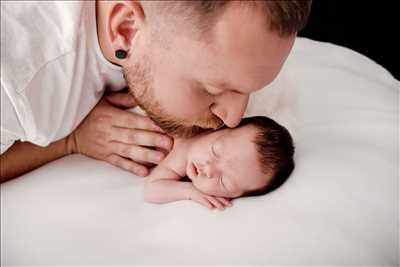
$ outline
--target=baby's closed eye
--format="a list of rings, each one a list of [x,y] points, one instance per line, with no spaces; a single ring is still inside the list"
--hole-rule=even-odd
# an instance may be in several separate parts
[[[228,192],[228,191],[224,183],[224,181],[223,176],[220,176],[219,181],[220,184],[224,191]]]
[[[218,154],[217,153],[214,146],[215,143],[214,142],[211,146],[211,153],[215,158],[219,158]]]

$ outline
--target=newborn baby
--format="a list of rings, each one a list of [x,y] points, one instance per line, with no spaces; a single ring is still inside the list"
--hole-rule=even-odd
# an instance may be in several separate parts
[[[175,140],[174,147],[164,160],[159,164],[145,180],[144,197],[145,201],[153,203],[166,203],[181,200],[193,200],[211,209],[215,208],[223,209],[232,205],[230,200],[237,197],[261,195],[270,192],[284,183],[294,168],[293,154],[294,150],[292,139],[288,131],[283,127],[267,117],[256,116],[243,119],[237,128],[225,128],[215,131],[208,131],[191,138]],[[181,181],[185,177],[187,181]]]

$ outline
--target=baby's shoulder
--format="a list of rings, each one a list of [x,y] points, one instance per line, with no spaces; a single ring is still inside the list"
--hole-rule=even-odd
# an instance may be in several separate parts
[[[160,164],[164,165],[166,167],[171,169],[177,173],[181,176],[186,176],[186,170],[187,152],[184,145],[177,145],[177,146],[173,148],[165,158]]]

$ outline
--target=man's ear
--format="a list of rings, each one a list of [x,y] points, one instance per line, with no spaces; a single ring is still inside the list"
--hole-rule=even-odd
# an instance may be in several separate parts
[[[110,1],[110,5],[108,17],[107,21],[106,30],[108,39],[110,43],[111,48],[115,51],[123,49],[127,52],[130,50],[132,43],[137,33],[143,28],[145,21],[144,11],[140,2],[135,0],[126,0],[124,1]]]

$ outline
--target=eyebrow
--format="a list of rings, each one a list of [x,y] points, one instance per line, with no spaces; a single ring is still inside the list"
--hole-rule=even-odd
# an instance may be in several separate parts
[[[225,91],[225,90],[230,91],[237,92],[235,93],[241,94],[245,94],[245,92],[241,92],[240,90],[234,88],[237,88],[226,82],[215,82],[217,83],[213,83],[209,84],[212,85],[214,87],[219,88]]]
[[[226,183],[223,183],[222,179],[223,181],[222,177],[224,176],[221,176],[219,180],[220,182],[220,183],[224,189],[226,191],[230,193],[231,193],[229,189],[228,191],[228,189],[225,184]]]
[[[225,82],[216,82],[215,85],[220,88],[225,89],[230,89],[235,88],[229,84]]]
[[[216,142],[222,142],[221,146],[220,144],[221,147],[223,143],[221,140],[221,136],[222,137],[225,135],[221,135],[212,142],[211,147],[212,152],[216,154],[216,159],[219,160],[221,159],[221,154],[223,155],[225,153],[220,153],[220,154],[215,153],[214,146]],[[226,176],[222,175],[221,175],[220,179],[219,177],[220,182],[226,191],[230,193],[234,193],[230,190],[228,190],[228,188],[224,182],[222,181],[223,179],[221,178],[225,177],[225,182],[226,180]],[[231,188],[233,188],[233,186],[231,185],[235,184],[230,181],[229,182]],[[227,161],[227,166],[230,167],[231,167],[229,161]],[[227,180],[232,180],[233,179],[229,179]]]
[[[217,141],[221,144],[219,146],[220,148],[218,156],[219,160],[225,153],[224,152],[224,148],[227,146],[225,145],[223,140],[221,140],[225,135],[226,134],[219,136],[214,142],[212,145],[214,146]],[[225,159],[227,166],[231,168],[233,164],[232,165],[232,160],[228,160],[226,157]]]

